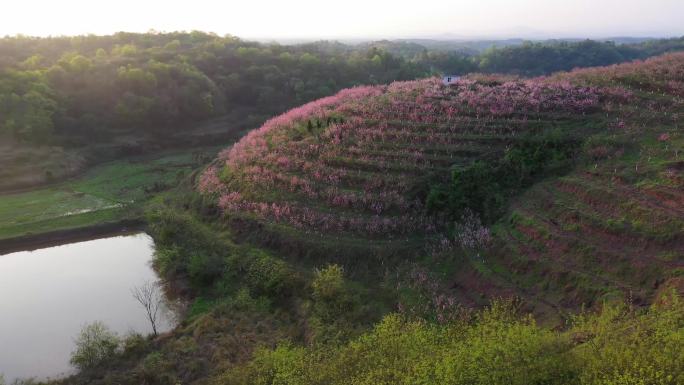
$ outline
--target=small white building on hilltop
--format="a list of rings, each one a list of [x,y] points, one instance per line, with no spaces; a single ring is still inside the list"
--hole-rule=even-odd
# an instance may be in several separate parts
[[[460,76],[456,75],[445,75],[443,78],[443,83],[444,85],[448,85],[453,84],[460,79]]]

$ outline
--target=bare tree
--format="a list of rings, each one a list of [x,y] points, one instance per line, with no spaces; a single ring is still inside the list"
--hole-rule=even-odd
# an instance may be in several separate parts
[[[163,297],[158,284],[149,281],[141,286],[135,287],[132,291],[133,296],[144,308],[147,314],[148,319],[151,324],[154,336],[158,335],[157,329],[159,318],[159,311],[163,303]]]

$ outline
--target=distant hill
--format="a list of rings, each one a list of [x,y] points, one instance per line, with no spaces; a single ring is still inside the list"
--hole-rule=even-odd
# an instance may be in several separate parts
[[[580,39],[527,40],[519,39],[497,40],[447,40],[411,39],[385,40],[361,44],[360,47],[381,49],[396,55],[427,66],[440,73],[461,74],[476,72],[514,74],[524,76],[538,76],[560,71],[566,71],[577,68],[615,64],[638,59],[643,59],[665,53],[684,49],[684,38],[655,39],[643,38],[616,37],[598,40]]]
[[[426,39],[399,39],[396,41],[409,43],[418,44],[429,49],[445,51],[461,51],[479,53],[493,47],[497,47],[501,48],[506,47],[520,45],[526,40],[522,39],[487,40],[448,40]]]

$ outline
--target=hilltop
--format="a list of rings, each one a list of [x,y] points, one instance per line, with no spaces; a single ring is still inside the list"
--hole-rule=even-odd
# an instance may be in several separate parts
[[[440,271],[456,302],[477,305],[496,295],[522,295],[544,312],[576,309],[611,296],[629,298],[636,303],[648,304],[661,286],[678,283],[677,273],[684,263],[681,133],[677,122],[682,110],[684,54],[671,54],[642,62],[565,73],[545,78],[528,79],[475,74],[446,87],[437,79],[393,83],[387,86],[356,87],[299,107],[271,120],[222,153],[200,178],[199,191],[212,199],[237,233],[250,233],[264,245],[300,258],[305,256],[315,263],[336,262],[360,271],[412,260]]]

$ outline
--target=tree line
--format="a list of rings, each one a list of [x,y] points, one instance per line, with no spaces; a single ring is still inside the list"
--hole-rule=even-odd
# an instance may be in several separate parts
[[[659,55],[668,52],[684,49],[684,37],[680,38],[646,40],[642,42],[620,44],[613,41],[603,41],[589,40],[569,41],[557,40],[512,42],[508,41],[497,41],[484,42],[480,50],[469,48],[465,43],[445,45],[449,48],[426,48],[436,46],[434,41],[429,41],[423,46],[414,42],[388,41],[380,41],[367,44],[364,46],[379,48],[417,64],[421,68],[432,70],[439,73],[460,74],[475,72],[512,74],[523,76],[538,76],[582,67],[603,66]]]
[[[360,50],[326,49],[325,44],[285,46],[244,41],[234,37],[192,32],[193,33],[145,34],[120,33],[110,36],[86,36],[49,38],[11,37],[0,39],[0,134],[31,142],[44,142],[55,140],[85,143],[123,134],[152,133],[160,136],[189,124],[225,114],[245,106],[257,106],[260,114],[267,116],[354,85],[382,83],[425,76],[425,71],[416,64],[377,49]]]
[[[361,84],[379,84],[445,73],[496,72],[533,76],[580,67],[607,65],[650,56],[684,48],[684,38],[646,41],[638,44],[619,44],[587,40],[576,42],[526,42],[520,45],[491,48],[480,53],[469,50],[450,50],[428,49],[412,42],[380,42],[355,46],[326,41],[296,45],[265,44],[196,31],[167,33],[119,33],[108,36],[85,36],[38,38],[21,36],[0,38],[0,137],[9,137],[33,143],[58,142],[69,145],[83,145],[123,135],[149,135],[160,137],[192,124],[248,107],[265,117],[332,93],[340,89]]]

